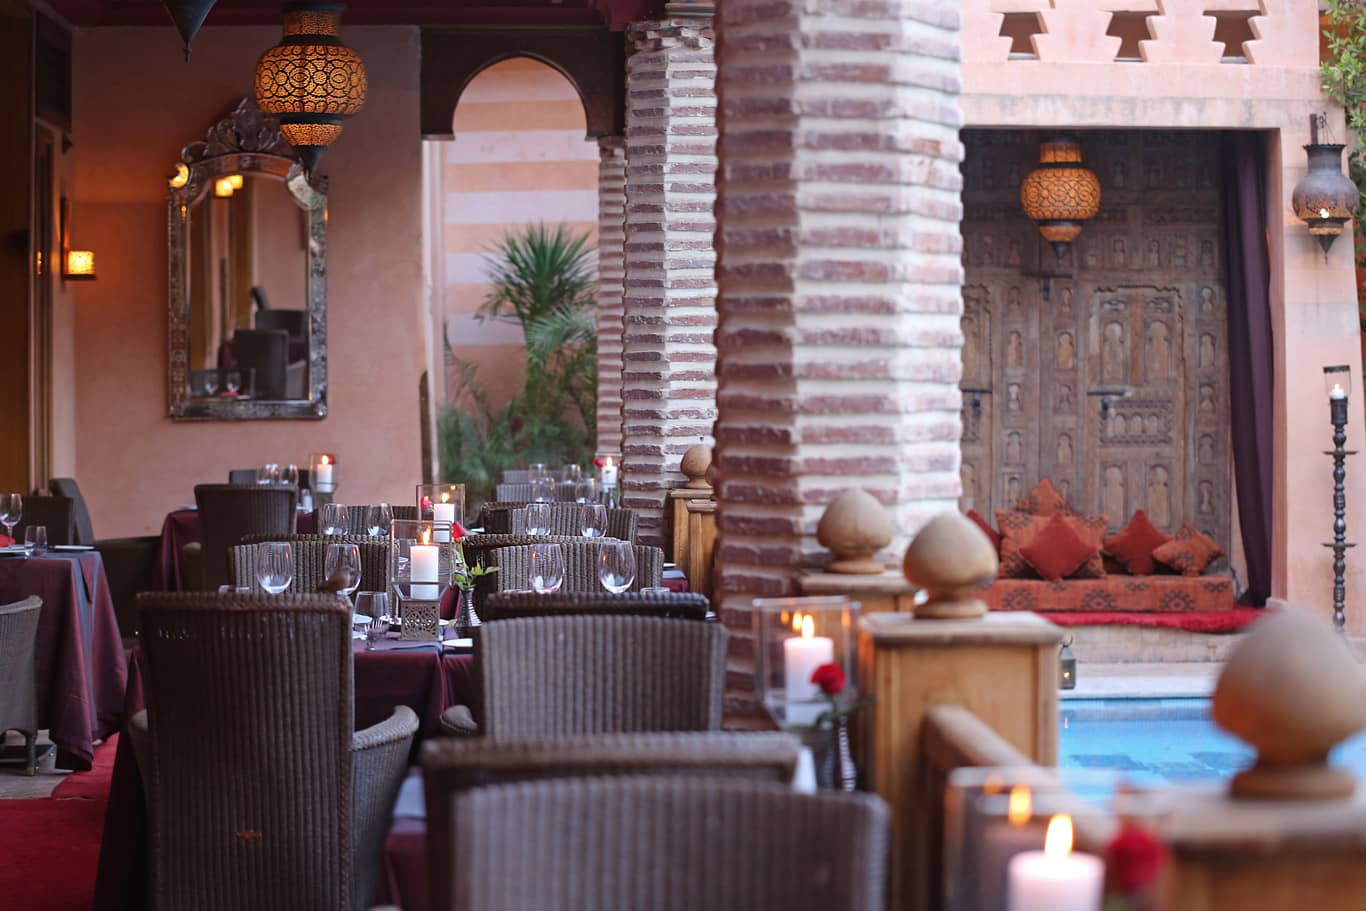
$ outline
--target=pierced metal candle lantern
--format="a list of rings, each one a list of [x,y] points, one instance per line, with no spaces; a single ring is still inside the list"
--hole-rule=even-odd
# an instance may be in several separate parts
[[[436,540],[440,543],[449,543],[452,539],[451,534],[453,526],[458,525],[463,528],[465,523],[465,484],[421,484],[416,486],[416,497],[419,519],[447,525],[445,529],[437,528],[438,536]]]
[[[1328,392],[1330,407],[1330,421],[1334,429],[1333,438],[1334,448],[1324,453],[1333,457],[1334,507],[1333,542],[1322,545],[1333,550],[1333,578],[1334,626],[1341,632],[1345,630],[1345,575],[1346,551],[1356,545],[1346,541],[1345,457],[1356,453],[1345,449],[1349,394],[1352,385],[1351,370],[1347,364],[1324,367],[1324,383]]]
[[[407,640],[435,641],[440,638],[439,611],[441,600],[449,587],[454,546],[450,542],[451,526],[447,523],[437,523],[427,520],[409,520],[395,519],[390,522],[389,545],[389,586],[394,595],[398,614],[402,624],[401,638]],[[437,536],[444,531],[446,543],[437,543]]]

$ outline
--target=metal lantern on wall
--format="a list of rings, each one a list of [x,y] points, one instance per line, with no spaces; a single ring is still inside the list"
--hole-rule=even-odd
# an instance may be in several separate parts
[[[186,60],[189,60],[192,41],[217,0],[163,0],[164,5],[170,14],[176,27],[183,39]]]
[[[256,66],[255,89],[258,106],[278,120],[283,135],[298,153],[307,170],[313,171],[325,150],[341,135],[343,121],[358,112],[365,102],[368,86],[364,64],[357,52],[343,44],[338,35],[342,3],[298,2],[283,4],[284,22],[282,41],[264,53]]]
[[[1073,139],[1056,138],[1041,142],[1040,165],[1026,176],[1021,186],[1021,204],[1026,214],[1037,223],[1041,235],[1050,243],[1058,257],[1062,257],[1070,244],[1080,234],[1083,224],[1097,214],[1101,199],[1101,188],[1096,175],[1082,164],[1081,145]]]
[[[1354,182],[1343,173],[1341,161],[1344,144],[1318,142],[1319,115],[1312,115],[1311,120],[1311,142],[1304,146],[1308,159],[1308,172],[1293,189],[1292,205],[1296,215],[1308,225],[1310,235],[1318,240],[1326,259],[1333,243],[1343,230],[1343,226],[1356,215],[1359,204],[1359,192]]]

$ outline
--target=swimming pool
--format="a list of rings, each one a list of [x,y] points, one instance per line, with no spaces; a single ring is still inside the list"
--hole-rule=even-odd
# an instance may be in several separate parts
[[[1210,718],[1210,700],[1197,698],[1157,699],[1121,699],[1067,700],[1060,711],[1059,765],[1065,769],[1089,769],[1119,772],[1137,786],[1190,784],[1228,778],[1251,763],[1254,755],[1252,749],[1217,728]],[[1359,778],[1366,778],[1366,733],[1339,746],[1333,753],[1333,763],[1350,767]]]

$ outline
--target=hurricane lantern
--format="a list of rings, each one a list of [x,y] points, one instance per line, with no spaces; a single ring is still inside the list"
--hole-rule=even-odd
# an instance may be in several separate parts
[[[283,4],[284,22],[282,41],[265,52],[257,63],[255,78],[256,99],[262,110],[278,119],[283,136],[290,142],[311,174],[325,150],[341,136],[343,121],[358,112],[365,102],[368,86],[365,67],[358,53],[342,43],[338,35],[342,3],[299,2]]]
[[[191,43],[217,0],[163,0],[163,4],[169,12],[178,31],[183,38],[185,57],[188,63],[191,51]]]
[[[1080,144],[1072,139],[1056,138],[1041,142],[1040,165],[1025,177],[1020,190],[1021,204],[1027,216],[1037,223],[1040,233],[1060,258],[1080,233],[1085,222],[1097,214],[1101,199],[1101,188],[1095,173],[1083,165]]]
[[[1067,690],[1075,689],[1077,678],[1077,660],[1071,650],[1072,638],[1063,641],[1060,652],[1060,689]]]
[[[1317,239],[1324,252],[1325,261],[1333,243],[1343,230],[1343,226],[1356,214],[1359,204],[1359,192],[1354,182],[1343,173],[1341,162],[1344,144],[1318,142],[1319,117],[1315,114],[1311,119],[1311,142],[1303,147],[1308,157],[1308,173],[1295,186],[1292,196],[1292,205],[1296,215],[1308,225],[1310,235]]]

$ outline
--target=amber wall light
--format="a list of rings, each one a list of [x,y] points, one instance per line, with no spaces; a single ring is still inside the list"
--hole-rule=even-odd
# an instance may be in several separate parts
[[[64,281],[92,281],[96,279],[95,264],[95,255],[93,251],[71,249],[69,242],[69,200],[63,196],[60,203],[60,230],[62,277]]]
[[[1079,142],[1069,138],[1053,138],[1041,143],[1039,166],[1026,176],[1021,186],[1021,203],[1026,215],[1037,223],[1040,234],[1048,241],[1059,258],[1065,254],[1069,246],[1080,234],[1083,224],[1097,214],[1101,199],[1101,188],[1096,175],[1082,164],[1082,151]]]
[[[1342,172],[1341,157],[1345,146],[1341,144],[1319,142],[1319,127],[1326,122],[1326,116],[1317,114],[1310,117],[1311,142],[1303,147],[1308,157],[1308,173],[1296,185],[1292,194],[1292,205],[1296,215],[1308,225],[1310,235],[1320,243],[1326,261],[1332,244],[1342,232],[1345,224],[1355,216],[1359,206],[1359,192],[1354,182]]]

